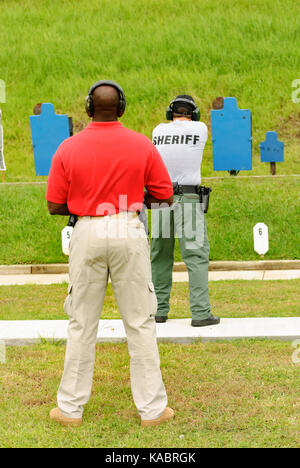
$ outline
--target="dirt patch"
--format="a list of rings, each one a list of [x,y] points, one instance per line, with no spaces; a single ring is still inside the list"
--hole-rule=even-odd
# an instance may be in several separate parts
[[[26,398],[22,399],[22,403],[26,406],[30,408],[37,407],[45,405],[47,405],[53,401],[53,399],[49,397],[44,397],[40,399],[38,398]]]
[[[290,137],[296,138],[300,140],[300,112],[290,114],[288,117],[280,117],[279,122],[278,129],[278,133],[283,136],[281,137],[285,137],[292,138]]]

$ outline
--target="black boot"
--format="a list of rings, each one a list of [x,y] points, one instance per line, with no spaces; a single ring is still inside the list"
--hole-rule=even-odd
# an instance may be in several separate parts
[[[191,325],[192,326],[196,327],[200,327],[212,325],[216,325],[220,323],[220,318],[212,315],[211,314],[208,318],[200,320],[192,320]]]
[[[155,319],[156,323],[163,323],[167,321],[168,317],[166,316],[155,316]]]

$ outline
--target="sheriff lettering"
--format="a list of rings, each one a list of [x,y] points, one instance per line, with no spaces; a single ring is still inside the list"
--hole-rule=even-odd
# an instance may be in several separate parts
[[[166,135],[154,136],[153,139],[153,144],[156,145],[160,145],[177,144],[186,145],[191,144],[196,145],[200,140],[200,135],[184,134],[180,135]]]

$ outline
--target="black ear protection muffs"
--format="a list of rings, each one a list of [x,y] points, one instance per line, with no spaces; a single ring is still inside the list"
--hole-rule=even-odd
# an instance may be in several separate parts
[[[179,96],[173,100],[168,107],[166,111],[166,119],[169,120],[173,120],[174,106],[175,103],[188,103],[188,104],[193,106],[194,108],[191,112],[187,111],[185,115],[191,115],[191,120],[195,121],[199,121],[200,119],[200,109],[196,106],[195,102],[191,99],[180,97]]]
[[[106,85],[114,87],[119,93],[119,103],[117,113],[118,117],[121,117],[125,111],[126,103],[125,95],[123,89],[116,82],[108,80],[101,80],[92,85],[85,100],[85,109],[89,117],[93,117],[94,113],[94,105],[92,95],[95,89],[99,87],[99,86]]]

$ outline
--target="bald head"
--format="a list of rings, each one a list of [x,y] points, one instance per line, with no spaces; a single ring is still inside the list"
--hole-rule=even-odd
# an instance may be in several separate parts
[[[118,90],[112,86],[106,85],[101,85],[95,89],[92,95],[94,107],[94,121],[110,121],[117,120],[118,116],[119,94]]]

